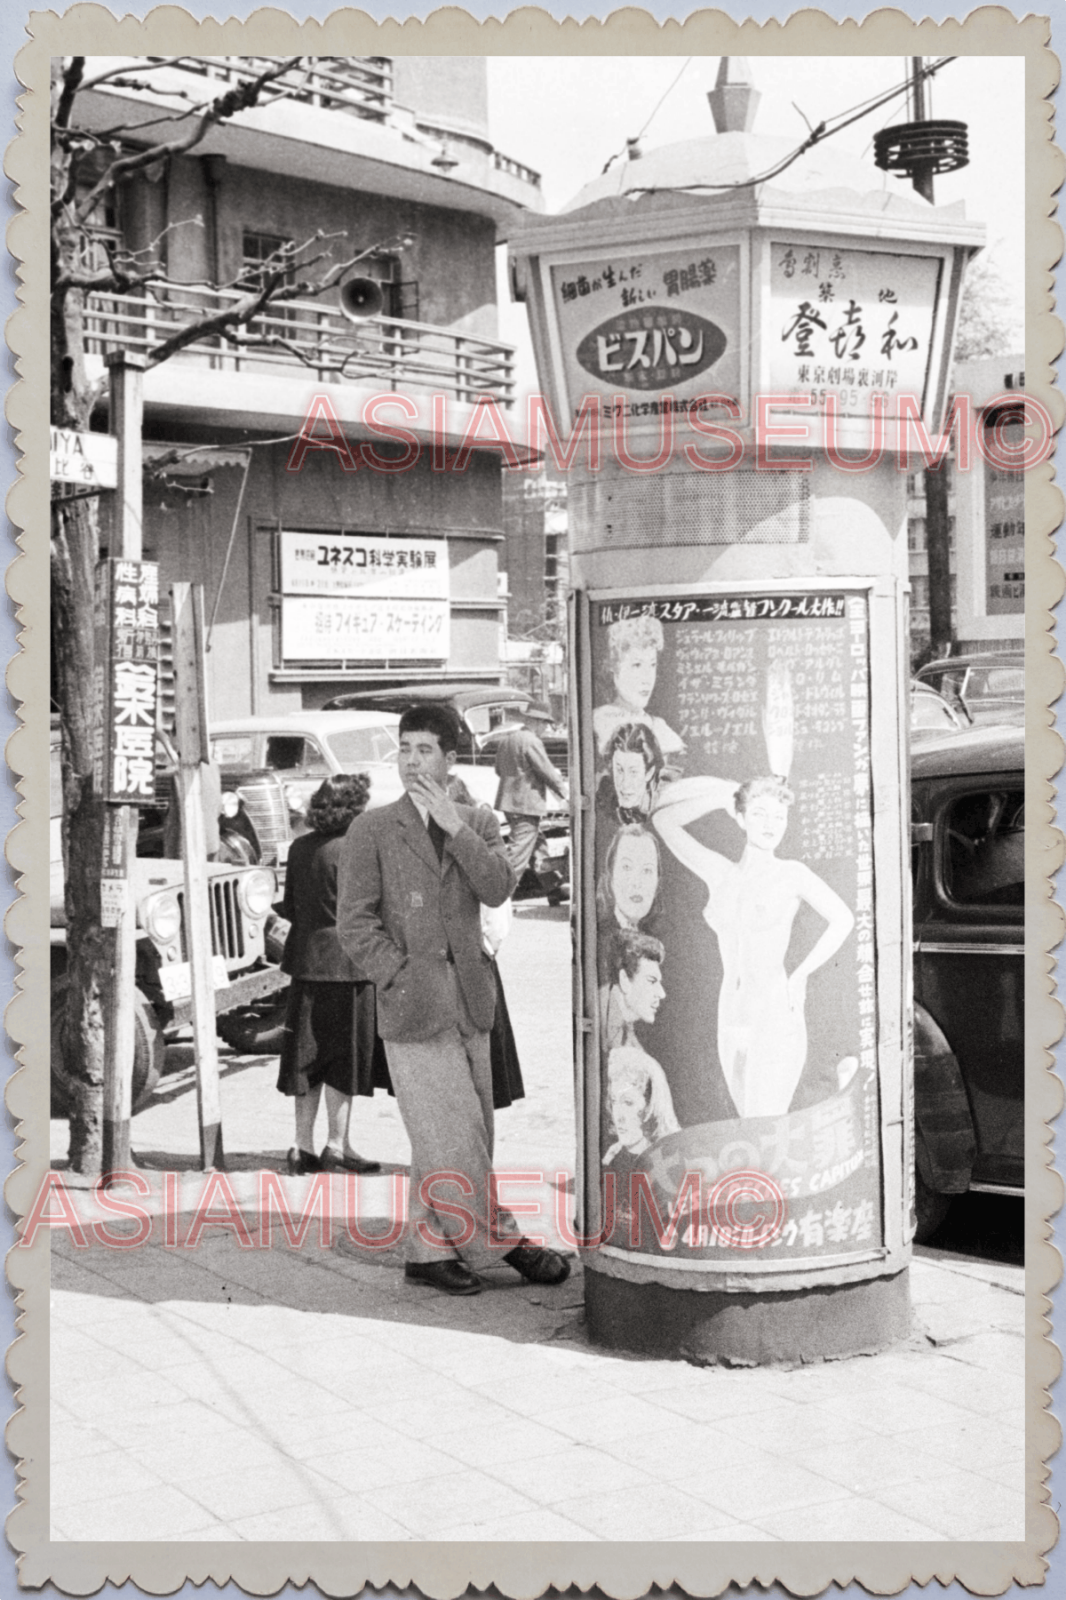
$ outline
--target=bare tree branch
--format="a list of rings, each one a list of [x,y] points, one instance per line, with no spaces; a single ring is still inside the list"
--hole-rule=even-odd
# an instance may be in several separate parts
[[[56,111],[56,122],[64,128],[69,124],[70,116],[76,96],[81,85],[85,64],[85,56],[74,56],[62,74],[62,88]]]
[[[112,68],[84,82],[81,87],[86,90],[120,77],[131,70],[130,65]],[[154,62],[141,63],[134,69],[138,74],[175,67],[192,58],[184,56],[173,58],[167,58]]]
[[[214,124],[256,104],[260,93],[265,86],[299,64],[302,57],[286,58],[248,82],[236,85],[210,103],[203,113],[196,127],[184,138],[171,143],[166,141],[129,156],[118,158],[76,207],[75,222],[84,223],[102,196],[114,188],[119,180],[154,163],[162,157],[186,153],[200,143]]]

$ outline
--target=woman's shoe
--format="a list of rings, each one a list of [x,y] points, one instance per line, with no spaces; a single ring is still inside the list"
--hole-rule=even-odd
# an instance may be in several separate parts
[[[297,1176],[322,1171],[323,1167],[321,1162],[317,1156],[298,1147],[292,1147],[287,1154],[287,1171],[289,1175]]]
[[[318,1169],[326,1172],[339,1171],[354,1172],[360,1174],[378,1173],[381,1169],[380,1162],[361,1156],[356,1152],[343,1153],[327,1145],[322,1152]]]

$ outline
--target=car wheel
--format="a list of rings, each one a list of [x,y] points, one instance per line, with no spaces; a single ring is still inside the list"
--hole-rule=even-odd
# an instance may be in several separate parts
[[[220,1036],[236,1053],[244,1055],[276,1055],[280,1053],[284,1034],[288,995],[286,990],[263,1011],[255,1007],[241,1007],[217,1017],[216,1026]]]
[[[134,1059],[132,1089],[132,1110],[135,1115],[149,1100],[162,1074],[165,1058],[165,1041],[153,1009],[144,995],[137,989],[134,993]],[[71,1113],[75,1090],[67,1066],[63,1039],[68,976],[64,974],[51,984],[50,1069],[51,1087],[51,1116],[68,1117]]]
[[[927,1185],[920,1172],[916,1168],[915,1175],[915,1199],[916,1219],[915,1242],[921,1244],[928,1242],[943,1222],[951,1206],[953,1195],[940,1193]]]

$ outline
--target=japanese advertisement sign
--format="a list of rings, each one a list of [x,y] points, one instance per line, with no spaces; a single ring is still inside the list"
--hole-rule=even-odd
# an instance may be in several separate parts
[[[342,596],[381,596],[393,599],[448,599],[449,590],[448,546],[446,540],[372,537],[359,535],[328,535],[282,532],[280,536],[281,589],[284,594]]]
[[[287,662],[444,660],[449,654],[450,617],[448,544],[446,540],[282,532],[280,539],[282,656]]]
[[[809,395],[819,408],[829,392],[838,397],[840,417],[868,417],[871,394],[909,393],[924,401],[931,355],[934,317],[941,264],[938,259],[776,241],[771,246],[771,286],[767,331],[769,355],[768,389],[775,394]]]
[[[986,615],[1024,613],[1025,603],[1024,541],[1025,525],[1025,485],[1023,472],[1001,468],[987,459],[984,466],[985,485]],[[1015,447],[1024,441],[1023,426],[1019,423],[1003,425],[1002,430],[1005,444]]]
[[[592,777],[601,1122],[589,1160],[603,1182],[606,1247],[647,1260],[743,1270],[865,1254],[882,1243],[874,925],[867,598],[856,591],[799,590],[594,601],[591,612],[595,772]]]
[[[282,603],[282,653],[285,661],[373,661],[443,659],[449,655],[449,606],[447,601],[337,598],[332,600],[300,597],[284,597]]]
[[[50,481],[75,484],[85,488],[115,488],[117,484],[117,439],[111,435],[80,432],[54,426],[49,429]]]
[[[603,415],[613,415],[618,407],[635,423],[657,419],[665,408],[684,413],[696,396],[717,392],[737,397],[740,383],[740,245],[708,246],[681,246],[652,254],[612,250],[584,262],[552,266],[552,286],[562,345],[567,397],[573,418],[586,395],[604,395]]]
[[[122,804],[153,804],[155,795],[154,746],[159,670],[158,566],[154,563],[111,558],[97,566],[94,608],[96,649],[94,690],[96,703],[93,785],[105,801]]]

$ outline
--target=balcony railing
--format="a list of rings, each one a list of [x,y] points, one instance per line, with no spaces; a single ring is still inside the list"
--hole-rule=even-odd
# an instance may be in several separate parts
[[[314,57],[308,63],[292,68],[263,87],[259,99],[262,104],[286,98],[388,125],[394,121],[392,60],[384,57]],[[185,56],[173,59],[174,68],[225,83],[236,84],[251,81],[274,63],[276,58],[257,57],[211,57]],[[540,173],[498,151],[492,151],[493,169],[538,189],[541,185]],[[468,140],[455,130],[438,130],[439,136],[461,145],[469,143],[479,149],[486,148],[481,140]],[[171,58],[147,57],[152,63],[161,63]]]
[[[295,67],[265,86],[260,97],[261,103],[279,99],[291,99],[344,112],[381,123],[388,121],[392,110],[392,64],[390,58],[336,57],[315,57],[311,63]],[[210,57],[184,56],[174,63],[181,70],[226,83],[237,84],[250,81],[275,63],[275,58],[255,57]],[[155,62],[167,59],[148,57]]]
[[[389,389],[419,388],[448,394],[467,404],[488,395],[509,408],[514,401],[514,352],[511,346],[430,325],[379,316],[354,325],[335,308],[312,301],[296,300],[270,307],[246,327],[232,328],[227,335],[211,334],[183,348],[171,360],[197,363],[209,370],[292,377],[303,371],[324,382],[373,382]],[[168,286],[128,296],[89,294],[86,309],[86,351],[99,356],[119,348],[149,353],[191,322],[212,315],[245,297],[240,291]]]

